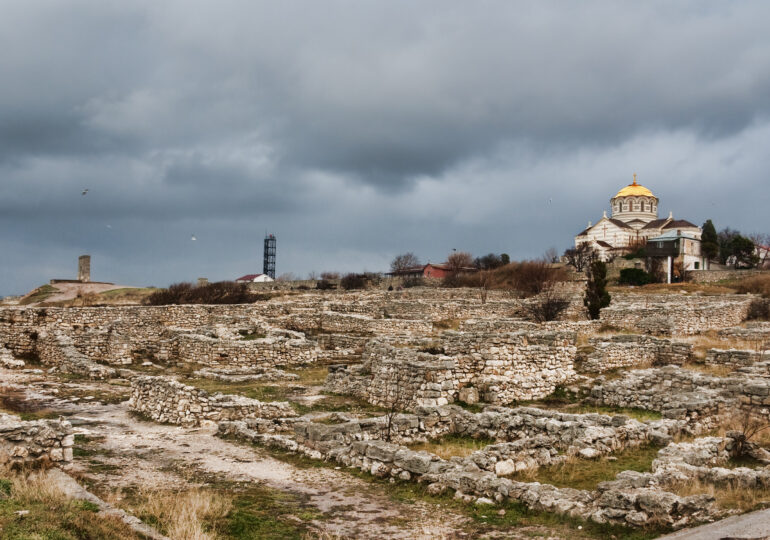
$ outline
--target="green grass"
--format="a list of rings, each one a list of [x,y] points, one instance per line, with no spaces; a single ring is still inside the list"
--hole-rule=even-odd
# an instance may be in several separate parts
[[[608,459],[608,455],[595,460],[587,460],[576,458],[572,458],[563,463],[551,466],[541,467],[535,471],[523,471],[512,476],[515,480],[530,482],[535,481],[560,487],[588,490],[594,490],[600,482],[614,480],[617,474],[623,471],[630,470],[640,472],[650,471],[652,462],[658,455],[659,447],[651,445],[632,447],[613,455],[614,460]]]
[[[297,403],[292,403],[292,405],[299,414],[306,414],[312,412],[345,412],[353,414],[376,415],[381,415],[388,411],[384,408],[372,405],[365,401],[354,397],[329,393],[325,393],[324,397],[309,405]]]
[[[22,299],[19,303],[19,305],[27,305],[44,301],[48,298],[60,292],[61,291],[54,286],[47,284],[36,289],[28,296]]]

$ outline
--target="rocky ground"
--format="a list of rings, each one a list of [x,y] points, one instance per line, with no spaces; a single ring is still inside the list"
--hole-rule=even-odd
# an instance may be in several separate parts
[[[119,384],[78,380],[53,382],[40,373],[0,370],[3,385],[0,389],[0,407],[31,416],[64,414],[75,427],[77,452],[74,462],[68,471],[93,492],[119,507],[125,494],[137,490],[169,489],[182,490],[220,483],[256,483],[281,493],[291,494],[300,504],[299,508],[311,508],[313,517],[302,523],[311,534],[345,538],[470,538],[480,536],[514,538],[565,538],[569,536],[564,527],[527,524],[512,528],[487,525],[482,514],[462,512],[453,505],[400,497],[339,467],[307,465],[280,454],[276,457],[265,449],[215,437],[216,427],[186,428],[146,422],[129,413],[125,403],[107,403],[103,401],[116,401],[126,394],[125,387]]]

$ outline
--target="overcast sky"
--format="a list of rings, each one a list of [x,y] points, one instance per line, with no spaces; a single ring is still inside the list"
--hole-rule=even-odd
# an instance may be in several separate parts
[[[22,293],[53,278],[75,278],[78,254],[92,254],[92,278],[132,285],[163,285],[204,276],[216,281],[262,270],[262,241],[266,231],[277,235],[277,272],[386,270],[393,255],[412,250],[425,261],[440,261],[454,248],[478,254],[508,252],[513,259],[538,257],[550,246],[563,251],[590,220],[598,221],[614,193],[632,180],[633,173],[660,198],[660,214],[753,232],[770,232],[770,2],[678,1],[643,2],[453,1],[379,1],[0,0],[0,295]]]

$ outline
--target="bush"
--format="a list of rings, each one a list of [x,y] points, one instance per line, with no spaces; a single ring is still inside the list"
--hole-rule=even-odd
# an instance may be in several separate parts
[[[523,310],[528,317],[539,323],[557,320],[560,315],[570,306],[570,300],[566,297],[558,293],[551,288],[547,290],[539,296],[524,306]]]
[[[181,283],[173,284],[166,289],[162,289],[153,293],[145,299],[144,304],[149,305],[208,304],[239,304],[252,303],[265,297],[255,294],[250,291],[247,284],[224,281],[198,286],[188,283]]]
[[[506,265],[491,271],[489,289],[512,289],[520,292],[525,296],[533,296],[550,289],[555,282],[566,281],[567,277],[564,268],[554,268],[549,264],[542,261],[525,261]]]
[[[424,285],[424,281],[422,277],[413,277],[409,278],[404,278],[401,284],[403,288],[409,288],[422,286]]]
[[[764,299],[754,299],[750,304],[745,320],[770,320],[770,299],[762,298]]]
[[[619,284],[624,285],[635,285],[639,286],[648,284],[652,282],[652,276],[642,269],[634,268],[621,269],[620,273]]]
[[[342,277],[340,283],[340,287],[345,290],[366,289],[368,282],[364,274],[359,274],[349,273]]]

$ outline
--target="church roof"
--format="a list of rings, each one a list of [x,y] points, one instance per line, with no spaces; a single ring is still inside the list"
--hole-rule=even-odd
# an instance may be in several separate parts
[[[608,221],[621,228],[626,228],[631,229],[634,227],[632,227],[625,222],[622,221],[617,219],[612,218],[608,218]]]
[[[695,228],[698,226],[686,220],[674,220],[667,224],[663,228],[667,229],[682,228],[688,228],[690,227]]]
[[[658,229],[663,227],[669,219],[670,218],[662,218],[660,219],[654,220],[648,223],[642,228],[645,229]]]
[[[647,188],[641,185],[637,184],[636,179],[636,174],[634,174],[634,178],[633,183],[623,188],[617,193],[615,197],[637,196],[641,196],[654,197],[653,193]]]

